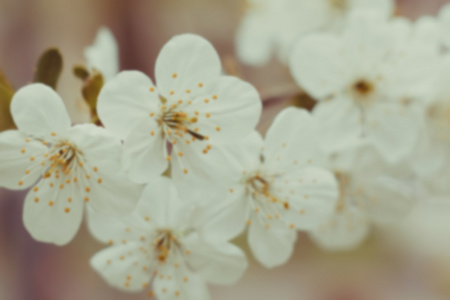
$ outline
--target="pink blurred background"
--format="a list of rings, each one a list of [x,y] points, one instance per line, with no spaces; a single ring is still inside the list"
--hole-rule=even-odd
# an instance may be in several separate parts
[[[174,35],[187,32],[197,33],[209,39],[220,53],[226,68],[255,85],[263,95],[268,95],[280,88],[290,87],[292,82],[288,71],[274,61],[265,68],[256,69],[239,65],[234,58],[234,34],[243,12],[244,0],[132,0],[124,1],[96,0],[0,0],[0,67],[16,88],[32,81],[35,62],[44,50],[52,46],[59,47],[64,56],[65,67],[58,90],[65,100],[74,120],[80,122],[88,119],[87,109],[81,99],[80,82],[72,76],[71,69],[74,64],[83,62],[83,49],[92,42],[98,28],[104,25],[110,27],[119,42],[121,62],[121,69],[138,69],[153,77],[153,68],[156,57],[163,44]],[[363,248],[351,253],[336,255],[322,253],[312,245],[305,236],[300,235],[295,255],[287,265],[267,271],[252,260],[249,270],[241,281],[233,287],[211,287],[213,299],[220,300],[230,299],[337,300],[427,300],[450,299],[450,273],[447,268],[436,268],[433,262],[405,254],[399,249],[391,249],[375,241],[375,236]],[[21,219],[24,192],[12,193],[0,189],[0,299],[78,300],[83,299],[148,299],[146,294],[126,294],[108,287],[103,281],[89,266],[89,258],[103,246],[92,239],[87,232],[84,225],[74,241],[67,246],[59,247],[34,242],[24,228]],[[447,0],[400,0],[398,13],[414,19],[421,15],[436,13]],[[275,114],[289,102],[289,97],[277,97],[267,96],[264,115],[259,130],[265,130]],[[244,241],[237,240],[239,244],[245,245]]]

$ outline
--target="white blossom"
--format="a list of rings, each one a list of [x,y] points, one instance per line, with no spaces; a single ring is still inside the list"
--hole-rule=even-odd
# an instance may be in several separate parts
[[[210,195],[213,195],[220,213],[215,219],[215,227],[218,232],[225,231],[232,236],[236,236],[248,226],[248,239],[250,247],[257,260],[267,267],[274,267],[285,263],[291,256],[297,235],[296,229],[305,230],[313,229],[330,215],[333,210],[337,197],[336,181],[331,173],[315,166],[317,134],[313,120],[306,111],[290,107],[278,115],[263,141],[257,131],[239,142],[217,147],[218,151],[211,152],[212,158],[209,165],[204,163],[201,175],[189,177],[174,176],[181,191],[189,199],[210,201]],[[202,190],[192,190],[196,186],[202,186]],[[220,162],[220,166],[214,167],[213,162]],[[218,171],[221,175],[214,175]]]
[[[119,72],[119,59],[118,46],[116,41],[113,35],[109,29],[105,27],[101,27],[96,36],[94,43],[85,49],[84,54],[89,68],[94,69],[102,74],[106,82],[113,77]]]
[[[75,235],[82,221],[84,203],[98,211],[109,214],[120,214],[133,210],[138,197],[139,187],[128,184],[126,178],[120,174],[120,158],[121,144],[120,140],[109,134],[103,129],[90,124],[71,126],[71,121],[61,99],[53,90],[43,84],[32,84],[21,89],[14,95],[11,105],[11,112],[18,130],[9,130],[0,134],[0,186],[12,189],[24,189],[32,187],[25,200],[23,216],[25,227],[36,240],[60,245],[68,243]]]
[[[400,227],[401,223],[408,215],[415,204],[413,176],[407,163],[392,165],[387,164],[376,151],[373,146],[367,143],[357,146],[352,146],[329,159],[328,166],[335,173],[339,187],[339,196],[334,213],[331,217],[316,228],[311,234],[312,239],[322,248],[329,251],[346,251],[356,248],[365,241],[374,226],[395,226]]]
[[[418,47],[415,39],[409,43],[403,41],[410,31],[399,30],[397,23],[388,22],[380,15],[374,12],[365,11],[353,14],[342,34],[312,34],[298,41],[292,53],[290,66],[297,83],[319,102],[312,112],[322,125],[323,131],[323,140],[321,148],[327,152],[332,153],[346,147],[350,143],[362,140],[371,141],[389,162],[398,162],[411,154],[418,137],[417,104],[431,91],[437,59],[435,51],[430,51],[430,47]]]
[[[169,178],[162,177],[156,179],[144,189],[139,203],[132,215],[122,219],[115,219],[95,214],[90,214],[89,225],[92,233],[100,240],[112,246],[97,253],[91,260],[92,267],[111,285],[124,291],[135,292],[150,288],[149,295],[154,295],[160,300],[169,299],[202,300],[210,299],[207,287],[207,283],[223,285],[231,285],[239,279],[247,267],[247,262],[244,254],[239,248],[228,242],[227,236],[215,231],[208,225],[210,221],[209,216],[179,198],[173,182]]]
[[[122,72],[106,84],[99,95],[98,112],[104,126],[125,140],[124,165],[130,176],[136,182],[145,183],[164,172],[171,162],[172,172],[180,172],[188,176],[195,176],[196,166],[208,159],[211,143],[221,141],[232,141],[248,134],[253,130],[260,117],[262,106],[257,91],[249,84],[234,77],[221,75],[221,64],[217,53],[209,42],[197,35],[185,34],[173,38],[163,48],[156,61],[156,85],[144,74],[136,71]]]
[[[349,14],[358,9],[365,9],[378,11],[387,17],[393,14],[394,5],[392,0],[250,0],[243,19],[236,34],[236,44],[238,57],[245,63],[252,65],[265,65],[271,58],[273,53],[277,53],[278,57],[282,62],[286,62],[292,45],[299,36],[316,31],[340,31],[344,22]]]
[[[425,194],[427,198],[434,198],[449,199],[450,187],[449,183],[450,179],[450,159],[448,153],[450,149],[450,89],[448,83],[450,79],[450,56],[447,55],[440,60],[439,72],[437,72],[435,88],[433,92],[429,94],[428,101],[424,101],[421,118],[417,118],[416,122],[422,125],[422,133],[418,145],[415,149],[416,154],[412,161],[416,173],[420,178]]]

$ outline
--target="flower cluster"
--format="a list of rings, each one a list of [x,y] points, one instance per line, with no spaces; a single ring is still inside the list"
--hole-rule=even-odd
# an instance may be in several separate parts
[[[229,285],[239,280],[247,267],[246,255],[231,240],[246,233],[250,250],[258,262],[269,269],[287,263],[293,251],[298,231],[306,232],[319,247],[331,251],[352,249],[362,244],[376,224],[400,224],[417,205],[417,200],[446,199],[449,193],[450,90],[446,81],[450,78],[449,5],[437,18],[427,17],[414,23],[393,15],[394,5],[390,0],[253,0],[237,34],[237,52],[243,61],[252,64],[264,64],[275,49],[281,61],[289,67],[295,81],[316,103],[312,111],[289,106],[279,113],[264,137],[255,130],[261,116],[262,104],[258,91],[250,84],[236,77],[224,75],[218,54],[208,41],[198,35],[186,34],[173,37],[162,49],[156,61],[154,79],[139,71],[119,71],[118,48],[113,36],[106,28],[101,29],[94,44],[85,50],[87,66],[77,70],[87,85],[100,78],[92,110],[95,124],[72,124],[63,102],[52,88],[40,83],[27,85],[16,92],[11,100],[11,114],[17,128],[0,133],[0,186],[15,190],[28,189],[22,218],[28,231],[38,241],[60,245],[68,244],[78,231],[85,211],[88,226],[93,236],[109,246],[92,257],[91,265],[112,287],[131,292],[144,291],[158,299],[210,299],[206,283]]]

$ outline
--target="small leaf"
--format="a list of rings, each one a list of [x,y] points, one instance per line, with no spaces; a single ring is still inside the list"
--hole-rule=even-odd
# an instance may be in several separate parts
[[[16,128],[10,112],[10,105],[12,98],[14,94],[14,90],[12,86],[9,82],[4,74],[0,68],[0,132],[6,130]]]
[[[63,61],[62,56],[59,50],[55,48],[50,48],[42,54],[38,62],[38,63],[35,75],[34,82],[42,83],[47,85],[55,89],[56,89],[59,77],[61,73],[63,65]]]
[[[94,71],[92,75],[84,81],[84,84],[82,90],[82,94],[85,100],[89,106],[93,123],[100,125],[100,121],[98,117],[96,108],[97,106],[97,99],[100,92],[104,84],[104,80],[102,74]]]
[[[89,71],[87,70],[85,66],[81,65],[75,65],[73,68],[73,72],[76,77],[84,81],[87,80],[90,75]]]
[[[10,105],[13,94],[13,91],[3,85],[0,84],[0,132],[6,130],[15,128],[15,125],[10,112]]]
[[[2,70],[0,68],[0,85],[2,86],[11,93],[11,98],[12,96],[13,93],[14,95],[14,89],[10,83],[7,79]]]

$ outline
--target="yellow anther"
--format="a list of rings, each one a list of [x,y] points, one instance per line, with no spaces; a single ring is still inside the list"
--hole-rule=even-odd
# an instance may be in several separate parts
[[[218,97],[217,95],[213,95],[212,97],[215,101],[216,99],[217,101]]]
[[[22,148],[21,151],[22,154],[25,154],[26,153],[26,149],[24,148]]]
[[[55,205],[54,204],[54,202],[53,201],[49,201],[48,205],[51,206]]]
[[[90,187],[86,187],[85,190],[86,192],[90,192]]]
[[[68,213],[70,212],[70,208],[66,207],[68,208],[65,208],[65,212]]]
[[[102,179],[100,178],[99,177],[97,181],[100,185],[102,183]]]
[[[35,203],[38,203],[39,202],[39,198],[37,196],[34,200]]]
[[[155,88],[154,87],[150,87],[149,91],[150,89],[150,92],[154,92],[155,90]]]
[[[198,87],[203,87],[204,86],[203,83],[198,83]]]
[[[177,73],[173,73],[172,75],[172,79],[173,77],[174,79],[178,77],[178,74]]]

